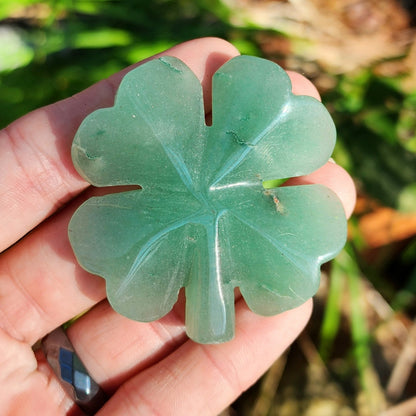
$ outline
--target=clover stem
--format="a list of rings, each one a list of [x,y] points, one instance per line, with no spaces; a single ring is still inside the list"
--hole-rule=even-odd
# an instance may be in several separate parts
[[[234,334],[234,296],[232,284],[223,282],[220,263],[220,252],[218,244],[218,217],[212,222],[201,228],[205,230],[204,235],[200,235],[200,243],[193,261],[189,283],[186,288],[186,325],[188,335],[194,340],[200,343],[220,343],[231,339]]]

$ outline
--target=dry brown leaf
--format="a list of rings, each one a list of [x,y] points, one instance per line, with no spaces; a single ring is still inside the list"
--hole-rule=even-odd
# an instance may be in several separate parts
[[[372,212],[365,215],[359,220],[359,227],[362,233],[362,235],[369,247],[374,248],[380,247],[391,243],[409,238],[416,235],[416,213],[402,213],[386,207],[381,207]]]
[[[223,0],[233,11],[232,23],[236,25],[243,25],[248,21],[265,28],[269,28],[283,33],[291,38],[291,52],[307,60],[318,62],[322,68],[332,73],[342,73],[349,72],[385,59],[399,56],[405,53],[411,40],[408,33],[409,21],[407,14],[398,1],[392,0],[343,0],[339,1],[329,0],[298,0],[276,1],[234,0]],[[277,52],[281,52],[281,45],[277,45]],[[272,52],[269,47],[268,53]]]

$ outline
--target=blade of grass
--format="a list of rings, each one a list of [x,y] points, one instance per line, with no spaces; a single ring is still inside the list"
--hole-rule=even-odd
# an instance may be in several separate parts
[[[287,350],[279,359],[275,361],[263,378],[261,384],[259,393],[256,401],[251,412],[251,416],[265,416],[269,415],[279,384],[285,368],[288,354]]]
[[[396,400],[400,398],[409,379],[413,368],[416,362],[416,320],[415,318],[409,331],[408,338],[405,345],[398,358],[389,379],[386,389],[388,395],[391,400]]]
[[[339,330],[341,318],[341,310],[340,306],[345,286],[345,273],[337,258],[332,263],[332,268],[330,274],[330,282],[328,295],[322,324],[320,332],[320,338],[319,353],[325,363],[330,355],[334,341]]]
[[[375,415],[386,408],[386,402],[384,394],[373,366],[371,354],[370,334],[368,328],[368,320],[365,306],[363,303],[364,295],[361,274],[359,269],[351,247],[347,246],[346,250],[343,251],[339,257],[341,266],[345,271],[347,275],[347,281],[349,294],[351,334],[353,343],[353,350],[352,352],[359,376],[361,391],[358,396],[359,402],[359,415]]]

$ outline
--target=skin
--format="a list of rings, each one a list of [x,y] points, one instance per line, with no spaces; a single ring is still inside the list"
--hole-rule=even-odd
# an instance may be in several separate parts
[[[72,214],[82,201],[100,191],[92,189],[74,170],[70,157],[70,147],[74,134],[83,118],[97,108],[111,106],[120,80],[130,68],[126,69],[72,97],[29,113],[0,132],[0,231],[0,335],[0,407],[2,415],[78,415],[82,413],[64,392],[41,352],[33,352],[32,345],[59,325],[91,307],[90,311],[69,328],[68,335],[80,357],[92,375],[111,397],[98,415],[181,415],[185,414],[216,415],[258,379],[298,335],[308,321],[312,306],[311,300],[297,308],[273,317],[260,317],[249,311],[241,297],[236,302],[236,338],[227,343],[218,345],[199,345],[186,338],[183,322],[183,294],[171,313],[157,322],[141,323],[128,320],[113,311],[106,300],[104,280],[82,270],[77,264],[67,239],[67,225]],[[183,60],[195,73],[203,85],[206,109],[209,114],[211,75],[227,60],[239,53],[234,47],[221,39],[205,38],[183,43],[163,53]],[[292,184],[307,183],[321,183],[333,189],[343,202],[347,217],[351,214],[355,199],[354,185],[347,173],[335,163],[328,162],[325,166],[310,175],[292,180]],[[290,73],[294,93],[320,97],[311,83],[299,74]]]

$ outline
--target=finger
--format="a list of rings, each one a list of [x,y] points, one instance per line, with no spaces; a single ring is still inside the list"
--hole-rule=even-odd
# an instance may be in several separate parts
[[[1,326],[11,335],[18,340],[27,342],[31,345],[44,335],[61,324],[89,308],[105,297],[105,281],[100,277],[88,273],[79,266],[74,256],[67,237],[67,229],[70,218],[77,205],[78,201],[43,224],[31,234],[1,255],[0,260],[0,298]]]
[[[186,414],[213,415],[217,414],[257,380],[272,363],[293,341],[305,325],[310,315],[311,307],[310,301],[300,307],[273,317],[262,317],[251,313],[242,300],[237,303],[236,326],[236,336],[232,341],[217,345],[205,345],[197,344],[189,340],[164,359],[157,362],[122,385],[110,400],[97,415],[111,415],[160,414],[179,415]]]
[[[329,161],[319,169],[308,175],[292,178],[285,182],[285,186],[316,184],[324,185],[334,191],[343,204],[347,219],[351,216],[356,202],[356,191],[354,183],[350,176],[342,167],[331,161]]]
[[[24,415],[40,415],[45,416],[68,415],[73,413],[70,410],[74,403],[65,393],[56,377],[51,372],[51,367],[47,366],[45,362],[37,362],[31,347],[25,343],[20,342],[10,336],[0,328],[0,383],[1,387],[0,398],[0,407],[2,415],[11,415],[15,416]]]
[[[318,91],[311,81],[302,75],[296,72],[292,71],[286,71],[291,81],[292,85],[292,93],[296,95],[308,95],[320,101],[322,100]]]
[[[285,186],[311,184],[320,184],[326,186],[335,192],[343,204],[347,219],[351,216],[356,202],[356,189],[353,181],[349,174],[340,166],[331,161],[314,172],[310,174],[290,179],[285,182]],[[306,78],[300,74],[292,71],[287,71],[292,83],[292,92],[297,95],[309,95],[321,101],[319,93],[315,86]]]
[[[1,179],[0,188],[0,252],[8,247],[29,231],[73,197],[88,186],[75,170],[71,161],[70,148],[75,132],[85,116],[98,108],[111,106],[118,86],[122,78],[134,65],[74,96],[49,106],[37,110],[16,121],[0,132],[0,175]],[[203,86],[206,103],[210,103],[210,80],[213,73],[226,61],[239,53],[229,42],[214,38],[205,38],[190,41],[172,48],[158,55],[172,55],[184,61],[196,74]]]
[[[184,323],[184,305],[185,301],[183,297],[174,307],[172,311],[164,317],[156,321],[145,323],[135,321],[125,318],[113,310],[107,301],[103,301],[78,320],[68,329],[67,333],[79,356],[86,366],[94,379],[111,395],[123,382],[159,361],[172,352],[189,339],[186,335]]]

